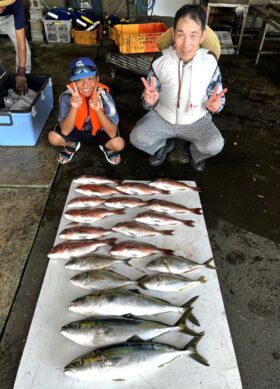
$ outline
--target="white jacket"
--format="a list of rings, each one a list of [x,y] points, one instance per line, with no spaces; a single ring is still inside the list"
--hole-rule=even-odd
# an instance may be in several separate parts
[[[207,90],[217,66],[217,62],[214,56],[205,49],[200,48],[192,60],[185,64],[178,56],[174,47],[170,47],[162,51],[162,55],[152,62],[152,70],[158,80],[160,85],[158,105],[154,108],[163,119],[172,124],[190,124],[198,120],[206,114],[207,110],[204,105],[208,99]]]

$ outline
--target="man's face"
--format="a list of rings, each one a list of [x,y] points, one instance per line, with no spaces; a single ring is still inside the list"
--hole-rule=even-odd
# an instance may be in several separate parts
[[[173,37],[175,45],[176,50],[180,58],[185,62],[190,61],[195,55],[200,45],[203,41],[205,37],[205,32],[206,31],[202,32],[201,25],[199,24],[188,16],[179,19],[177,23],[176,28],[173,32]]]
[[[5,10],[6,7],[0,7],[0,14],[2,14]]]
[[[85,97],[90,97],[92,94],[96,86],[97,82],[98,81],[96,76],[93,76],[85,78],[75,81],[79,93]]]

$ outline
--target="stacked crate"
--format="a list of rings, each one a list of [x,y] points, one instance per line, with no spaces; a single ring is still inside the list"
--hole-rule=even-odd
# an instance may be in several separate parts
[[[29,22],[30,22],[31,33],[31,37],[32,41],[39,41],[39,42],[44,40],[43,28],[42,17],[43,19],[44,8],[45,8],[41,1],[42,0],[30,0],[30,18]]]

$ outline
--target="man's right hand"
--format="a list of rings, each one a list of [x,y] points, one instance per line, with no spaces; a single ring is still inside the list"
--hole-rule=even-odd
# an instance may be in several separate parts
[[[78,109],[80,107],[81,107],[83,100],[81,96],[80,97],[75,81],[73,84],[73,88],[71,88],[68,84],[67,87],[71,94],[70,103],[73,108]]]
[[[143,93],[143,97],[146,103],[150,106],[154,106],[157,102],[159,98],[159,94],[157,90],[156,92],[155,85],[155,77],[150,77],[149,80],[150,85],[148,83],[144,77],[141,78],[141,79],[144,85],[145,89]]]

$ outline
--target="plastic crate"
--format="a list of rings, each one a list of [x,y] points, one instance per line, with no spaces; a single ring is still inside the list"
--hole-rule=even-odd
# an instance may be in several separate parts
[[[71,34],[74,40],[74,43],[80,45],[96,45],[97,41],[101,39],[102,35],[102,27],[101,24],[98,28],[93,31],[85,31],[74,29],[73,28]]]
[[[109,39],[110,39],[114,41],[116,41],[117,37],[117,32],[114,25],[112,28],[110,25],[108,29],[108,33]]]
[[[116,25],[115,28],[117,34],[117,38],[115,42],[119,47],[120,53],[140,53],[157,52],[159,51],[156,45],[156,41],[159,36],[167,30],[167,27],[162,23],[145,23],[143,24]]]
[[[72,20],[47,20],[44,18],[42,19],[44,26],[45,33],[47,41],[48,42],[52,43],[55,42],[71,42],[71,38]]]

